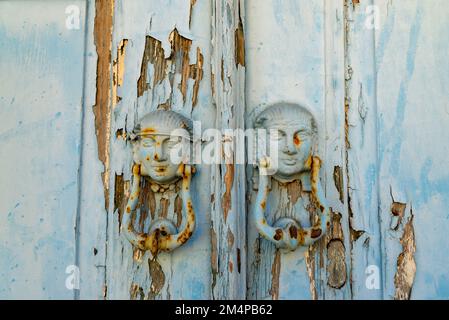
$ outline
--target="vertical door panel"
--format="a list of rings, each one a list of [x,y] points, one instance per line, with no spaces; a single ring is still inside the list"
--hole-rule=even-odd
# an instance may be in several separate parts
[[[346,196],[344,175],[345,171],[344,134],[343,30],[343,2],[318,1],[247,1],[247,127],[251,127],[255,116],[265,107],[278,102],[292,102],[305,106],[316,116],[319,132],[319,155],[324,162],[321,174],[329,204],[332,209],[332,227],[327,236],[310,248],[300,248],[293,252],[286,253],[276,249],[272,243],[260,237],[250,217],[248,221],[248,297],[260,299],[305,299],[330,297],[339,298],[349,298],[349,243],[348,214],[345,208]],[[271,180],[271,189],[266,219],[270,223],[284,216],[290,216],[300,221],[303,226],[310,226],[308,206],[310,190],[293,182],[286,186]],[[254,182],[258,172],[250,168],[248,175],[249,211],[254,203],[256,188]]]
[[[410,1],[393,3],[389,1],[373,1],[380,9],[380,27],[376,32],[376,56],[379,148],[379,177],[380,215],[382,226],[382,248],[384,268],[384,298],[415,299],[449,298],[449,292],[447,267],[449,260],[447,252],[449,220],[447,205],[449,198],[449,171],[448,150],[449,132],[446,127],[449,122],[448,100],[449,68],[448,7],[445,1]]]
[[[69,275],[76,276],[76,228],[78,197],[78,170],[80,162],[81,108],[83,93],[85,1],[1,1],[0,6],[0,46],[2,53],[0,61],[0,117],[1,121],[0,140],[1,157],[0,164],[1,177],[0,192],[3,198],[0,202],[0,298],[73,298],[74,292],[71,288],[77,282],[71,282],[66,288],[66,279]],[[70,4],[80,20],[72,29],[66,26],[67,15],[66,10]]]
[[[113,83],[111,97],[111,109],[109,187],[108,252],[106,269],[107,298],[114,299],[206,299],[210,296],[210,186],[210,174],[208,168],[199,168],[192,180],[193,206],[196,212],[196,229],[189,241],[171,253],[161,253],[155,258],[149,253],[134,249],[120,231],[121,217],[129,195],[132,161],[132,149],[126,137],[130,134],[138,120],[148,112],[158,109],[171,109],[191,118],[200,120],[205,124],[213,124],[215,111],[211,106],[210,65],[210,4],[206,1],[199,1],[192,8],[189,1],[172,1],[169,6],[165,1],[112,1],[114,12],[111,50]],[[142,192],[143,205],[138,218],[140,231],[146,231],[151,216],[165,215],[176,223],[178,219],[175,209],[176,193],[172,192],[161,198],[160,194],[152,191],[147,180]],[[196,69],[196,74],[184,71]]]
[[[377,124],[378,114],[376,96],[376,81],[375,60],[373,7],[370,1],[358,3],[348,0],[345,7],[345,119],[347,163],[347,202],[350,219],[350,233],[352,258],[351,263],[351,298],[356,299],[382,299],[382,271],[380,227],[378,204],[378,139]]]

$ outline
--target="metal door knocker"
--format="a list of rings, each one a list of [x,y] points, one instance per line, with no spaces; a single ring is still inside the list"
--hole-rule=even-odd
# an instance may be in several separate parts
[[[259,162],[259,174],[258,191],[253,212],[253,217],[256,227],[261,235],[272,242],[279,248],[294,250],[300,246],[308,246],[323,236],[329,224],[330,211],[327,207],[323,189],[320,182],[319,173],[321,162],[320,158],[314,155],[315,143],[317,134],[316,123],[312,114],[306,109],[298,105],[286,103],[281,103],[270,106],[260,113],[255,120],[255,129],[264,129],[268,132],[270,144],[274,141],[277,151],[277,166],[273,169],[273,159],[265,156]],[[270,176],[280,182],[291,182],[297,179],[304,173],[310,173],[312,199],[319,211],[311,227],[301,228],[296,220],[284,217],[276,221],[273,226],[268,224],[265,215],[269,190],[269,182]]]
[[[149,250],[154,256],[161,251],[171,251],[183,245],[191,236],[195,227],[195,215],[190,194],[191,178],[195,168],[188,164],[184,157],[179,161],[174,161],[173,155],[187,145],[188,151],[192,140],[192,122],[187,118],[173,111],[158,110],[149,113],[140,120],[132,135],[134,165],[132,171],[133,177],[131,191],[122,222],[125,237],[130,241],[132,245],[144,251]],[[162,186],[182,180],[181,190],[182,206],[182,222],[178,230],[173,222],[164,218],[155,219],[150,224],[148,233],[139,233],[134,230],[132,217],[135,213],[141,189],[141,176],[147,176],[152,182]]]

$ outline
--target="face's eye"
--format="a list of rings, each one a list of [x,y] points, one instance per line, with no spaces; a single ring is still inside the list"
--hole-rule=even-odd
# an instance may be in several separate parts
[[[154,145],[155,143],[155,139],[151,137],[146,137],[142,139],[142,146],[146,147],[150,147]]]
[[[300,146],[302,141],[301,137],[301,133],[300,132],[296,132],[293,137],[293,141],[296,146],[298,147]]]
[[[182,137],[172,137],[166,141],[166,145],[168,148],[172,148],[180,143],[181,143],[182,139]]]

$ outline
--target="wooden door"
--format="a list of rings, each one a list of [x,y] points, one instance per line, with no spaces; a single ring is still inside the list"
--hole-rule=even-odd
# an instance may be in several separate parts
[[[449,255],[445,253],[449,220],[445,205],[449,199],[448,129],[449,108],[447,92],[449,64],[448,9],[443,0],[410,1],[368,0],[285,0],[221,0],[136,0],[56,1],[0,1],[0,75],[1,163],[0,206],[0,298],[164,299],[449,299]],[[258,195],[259,171],[245,148],[250,141],[237,133],[255,128],[257,116],[275,104],[303,106],[314,116],[317,132],[314,150],[321,160],[320,178],[329,211],[329,226],[314,244],[286,252],[259,234],[253,214]],[[186,242],[173,251],[153,253],[135,247],[126,239],[123,222],[133,193],[133,139],[142,117],[155,110],[172,111],[193,121],[202,159],[196,163],[190,186],[191,204],[195,212],[195,230]],[[154,219],[166,219],[181,229],[184,222],[180,180],[170,186],[143,178],[132,223],[136,232],[148,232]],[[271,178],[265,216],[268,225],[288,216],[304,227],[310,226],[316,210],[311,199],[312,186],[301,178],[283,183]]]

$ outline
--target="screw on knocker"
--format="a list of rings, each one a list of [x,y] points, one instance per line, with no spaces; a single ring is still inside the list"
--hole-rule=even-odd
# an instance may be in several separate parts
[[[321,165],[321,159],[314,155],[314,144],[316,136],[316,123],[311,113],[306,109],[298,105],[287,103],[280,103],[269,107],[259,114],[255,122],[255,127],[265,129],[270,132],[270,141],[275,140],[275,144],[270,144],[270,148],[275,148],[277,160],[263,155],[259,162],[259,175],[258,190],[252,214],[253,219],[257,229],[262,236],[272,242],[279,248],[294,250],[300,246],[308,246],[323,236],[329,224],[330,216],[330,211],[326,204],[324,192],[320,182],[319,173]],[[285,217],[278,219],[272,226],[268,223],[265,216],[269,192],[269,179],[273,178],[281,183],[291,182],[300,178],[305,173],[310,174],[311,190],[311,196],[319,212],[309,228],[301,228],[299,223],[294,219]]]
[[[175,112],[171,111],[158,110],[149,113],[142,118],[133,133],[133,153],[134,163],[132,171],[133,178],[130,196],[123,216],[122,225],[125,237],[129,240],[132,245],[144,251],[149,250],[153,256],[162,251],[171,251],[183,245],[193,234],[195,227],[195,214],[190,193],[192,173],[196,170],[185,161],[178,162],[173,160],[171,156],[176,150],[182,149],[183,145],[191,143],[192,124],[190,120]],[[147,177],[154,183],[164,185],[175,183],[181,180],[182,215],[182,222],[178,230],[173,222],[165,218],[155,218],[150,224],[148,232],[135,232],[133,225],[133,219],[139,200],[142,176]]]

